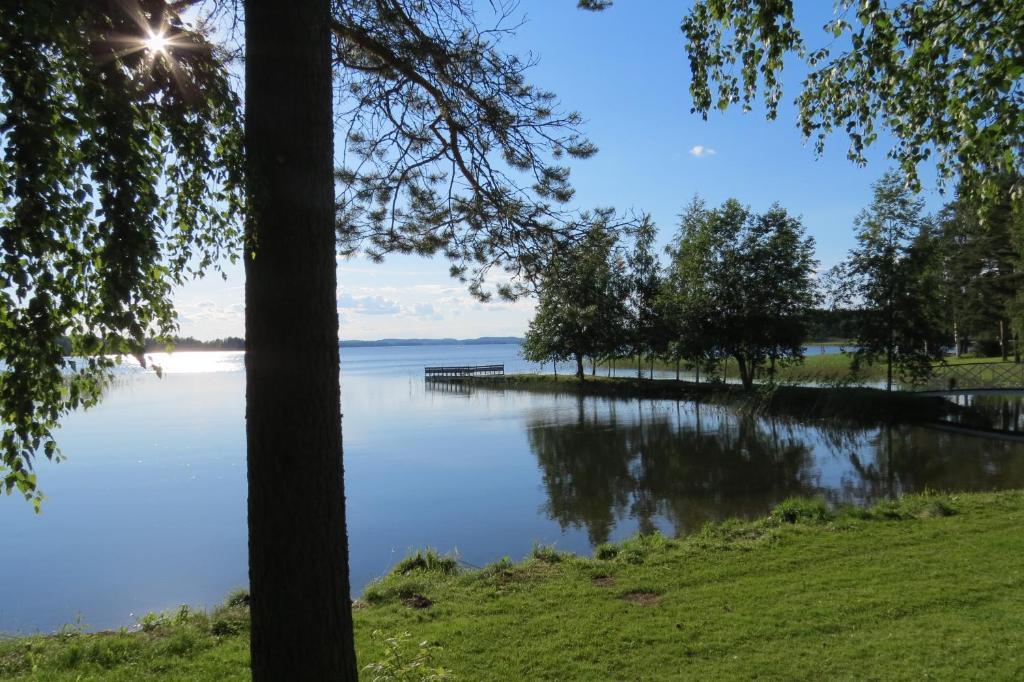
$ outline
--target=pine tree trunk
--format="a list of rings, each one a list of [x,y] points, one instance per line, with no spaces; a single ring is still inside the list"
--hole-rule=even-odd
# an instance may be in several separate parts
[[[248,490],[251,615],[251,665],[254,680],[357,680],[350,601],[342,458],[335,253],[332,90],[328,0],[295,0],[287,4],[246,1],[245,126],[250,206],[245,260]]]

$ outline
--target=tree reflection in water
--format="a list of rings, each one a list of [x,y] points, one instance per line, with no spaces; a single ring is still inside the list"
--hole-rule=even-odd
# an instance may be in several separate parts
[[[686,402],[617,400],[574,396],[560,399],[574,402],[574,410],[535,410],[527,416],[528,443],[540,466],[547,495],[546,512],[563,528],[585,529],[592,544],[609,541],[618,522],[631,518],[643,533],[658,528],[683,533],[699,529],[704,523],[731,517],[756,518],[790,495],[819,496],[834,502],[870,503],[886,497],[927,488],[943,490],[979,490],[1024,486],[1024,445],[911,426],[858,429],[805,424],[738,413],[726,407]]]

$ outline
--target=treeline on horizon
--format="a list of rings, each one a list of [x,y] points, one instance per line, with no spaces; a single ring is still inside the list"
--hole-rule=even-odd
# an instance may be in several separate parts
[[[534,362],[575,361],[577,378],[584,379],[584,364],[626,357],[641,358],[659,358],[712,377],[725,359],[735,360],[744,387],[751,388],[757,376],[773,378],[777,367],[802,362],[804,343],[846,339],[854,348],[850,372],[855,376],[864,365],[884,364],[887,389],[898,379],[914,382],[927,378],[950,350],[1019,359],[1016,342],[1024,325],[1024,294],[1019,293],[1024,264],[1024,201],[1012,193],[1013,179],[1006,178],[995,201],[972,201],[970,192],[959,193],[935,215],[925,215],[923,201],[897,172],[889,172],[873,185],[873,200],[853,221],[857,244],[842,263],[819,275],[813,240],[800,220],[776,203],[760,214],[732,198],[715,208],[696,197],[683,211],[677,231],[665,250],[669,263],[663,264],[653,250],[656,227],[647,219],[625,235],[596,222],[582,239],[551,258],[537,282],[538,306],[523,342],[523,357]]]
[[[158,339],[150,338],[146,340],[142,352],[149,353],[157,352],[205,350],[214,351],[232,351],[245,349],[245,342],[243,338],[231,336],[205,341],[190,336],[184,337],[175,336],[168,339]],[[59,343],[65,354],[72,354],[72,347],[70,341],[62,337]]]

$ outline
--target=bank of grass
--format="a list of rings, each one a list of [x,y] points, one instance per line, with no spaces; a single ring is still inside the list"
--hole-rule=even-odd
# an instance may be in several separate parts
[[[734,384],[623,377],[587,376],[582,382],[572,376],[559,375],[515,374],[496,377],[472,377],[456,380],[477,388],[648,399],[693,400],[730,405],[741,411],[804,420],[828,420],[841,423],[868,425],[887,423],[932,422],[955,416],[959,424],[985,426],[988,422],[984,417],[941,397],[855,386],[815,387],[778,384],[757,386],[749,392]]]
[[[784,501],[766,518],[708,525],[703,531],[678,540],[652,534],[598,547],[593,558],[582,558],[540,545],[523,561],[501,560],[481,570],[456,571],[440,556],[405,562],[367,589],[354,609],[360,663],[378,665],[365,679],[428,679],[398,672],[442,668],[457,680],[892,679],[1021,679],[1024,675],[1024,543],[1024,491],[955,495],[929,494],[906,497],[867,509],[832,509],[818,500]],[[0,676],[12,679],[81,680],[214,680],[247,679],[247,627],[244,602],[238,599],[207,615],[186,610],[150,619],[143,631],[85,634],[70,629],[59,634],[0,641]]]
[[[808,355],[801,362],[777,366],[775,377],[777,382],[796,383],[842,383],[854,385],[881,381],[886,378],[886,367],[884,363],[861,366],[855,374],[851,368],[852,354],[844,352]],[[961,357],[949,357],[944,360],[947,365],[971,363],[1013,363],[1012,358],[1006,361],[999,357],[984,357],[965,355]],[[638,360],[634,357],[615,359],[599,363],[597,370],[598,375],[607,370],[609,364],[620,370],[636,370]],[[737,364],[733,358],[723,360],[716,371],[716,376],[734,379],[739,376]],[[656,371],[675,372],[675,363],[655,358],[652,365]],[[641,363],[645,376],[652,366],[650,358],[642,358]],[[812,347],[823,345],[844,345],[838,342],[808,344]],[[591,367],[587,364],[588,373]]]

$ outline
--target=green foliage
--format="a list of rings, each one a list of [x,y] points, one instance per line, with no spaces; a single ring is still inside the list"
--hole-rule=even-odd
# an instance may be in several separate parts
[[[524,337],[522,352],[526,359],[538,362],[576,358],[578,379],[583,380],[583,361],[585,357],[600,357],[611,354],[622,342],[629,288],[624,267],[624,258],[619,251],[617,234],[604,221],[594,224],[583,239],[564,252],[555,255],[546,268],[540,281],[537,311]]]
[[[933,372],[933,362],[943,360],[945,340],[942,301],[936,294],[940,287],[934,267],[934,242],[931,236],[931,224],[922,216],[923,202],[909,191],[897,173],[889,172],[875,184],[873,203],[856,218],[858,246],[851,251],[848,259],[830,272],[834,299],[840,302],[855,305],[860,311],[857,321],[854,371],[862,363],[884,362],[887,368],[887,389],[892,390],[894,372],[911,382],[924,380]]]
[[[835,515],[824,500],[800,498],[788,498],[776,506],[770,514],[770,518],[777,521],[790,524],[801,523],[822,523],[832,520]]]
[[[477,573],[477,577],[483,580],[488,580],[501,579],[509,576],[515,565],[508,556],[506,556],[485,566]]]
[[[442,648],[425,640],[412,647],[412,635],[406,631],[390,637],[379,630],[374,630],[371,634],[371,638],[380,648],[381,659],[362,668],[374,682],[408,681],[423,682],[451,679],[451,673],[444,668],[435,664],[434,657]]]
[[[558,551],[554,545],[547,545],[539,543],[534,543],[530,555],[531,558],[543,563],[554,564],[561,562],[565,558],[566,554]]]
[[[943,208],[938,217],[935,238],[935,257],[940,287],[937,292],[944,304],[944,323],[950,329],[959,353],[967,352],[972,344],[989,346],[1005,359],[1009,352],[1010,336],[1024,331],[1024,307],[1019,293],[1022,283],[1021,260],[1024,232],[1024,201],[1012,198],[1012,182],[1003,180],[995,200],[986,203],[980,202],[969,193],[958,191],[957,197]]]
[[[671,339],[671,330],[668,326],[658,299],[663,288],[660,264],[652,248],[657,234],[653,223],[646,218],[635,232],[633,247],[626,259],[628,267],[627,281],[629,294],[627,301],[627,318],[625,322],[624,345],[628,346],[634,356],[659,354],[666,350]]]
[[[469,283],[471,292],[484,299],[492,293],[484,288],[487,271],[497,266],[523,278],[495,288],[500,296],[513,297],[526,292],[517,282],[537,280],[550,254],[560,250],[563,242],[581,239],[593,218],[565,209],[574,195],[566,159],[585,159],[596,153],[596,147],[579,132],[582,118],[577,112],[561,112],[554,94],[530,84],[525,76],[531,61],[505,52],[501,43],[515,22],[513,5],[494,2],[495,27],[478,26],[479,6],[469,0],[429,0],[425,2],[378,2],[374,0],[349,0],[333,4],[336,76],[339,89],[346,93],[346,152],[336,174],[339,184],[337,227],[343,253],[361,251],[378,260],[390,253],[440,254],[451,262],[451,275]]]
[[[957,513],[955,499],[948,496],[926,492],[918,495],[910,495],[891,500],[883,501],[864,511],[864,517],[882,520],[902,520],[947,517]],[[857,515],[857,511],[853,511],[852,515]]]
[[[226,597],[225,602],[226,606],[231,607],[247,607],[250,602],[250,596],[248,590],[240,588],[233,591]]]
[[[1024,47],[1024,6],[1016,0],[961,1],[901,0],[894,2],[838,0],[833,19],[824,26],[824,48],[810,49],[795,24],[793,0],[697,0],[682,23],[692,74],[690,89],[695,109],[705,117],[712,108],[724,109],[737,103],[749,110],[761,86],[768,117],[775,118],[782,95],[781,73],[788,54],[803,59],[809,70],[796,101],[800,129],[820,153],[833,131],[844,131],[849,139],[848,157],[863,165],[865,149],[877,140],[880,131],[889,131],[896,140],[888,153],[916,188],[918,165],[934,157],[940,181],[960,177],[971,180],[980,197],[992,198],[998,190],[993,174],[1019,175],[1024,161],[1024,64],[1020,56]]]
[[[418,550],[413,554],[404,558],[394,567],[393,572],[404,575],[415,571],[430,572],[435,572],[445,575],[450,575],[458,572],[458,563],[456,557],[442,555],[429,547],[422,551]]]
[[[674,316],[681,356],[700,361],[730,356],[736,359],[743,385],[750,389],[757,369],[770,361],[772,369],[778,363],[802,358],[806,315],[817,300],[814,278],[813,239],[805,236],[802,224],[776,204],[765,213],[755,214],[735,200],[727,200],[719,209],[708,209],[696,198],[683,213],[679,232],[669,250],[672,259],[663,300]]]
[[[241,140],[238,100],[229,87],[225,68],[203,35],[189,28],[169,6],[159,2],[132,9],[88,0],[42,0],[4,5],[0,12],[0,309],[0,421],[0,487],[40,503],[31,461],[38,453],[52,459],[59,455],[52,433],[64,414],[99,400],[114,354],[140,352],[147,336],[168,337],[177,325],[171,302],[172,287],[234,255],[239,239]],[[168,51],[157,55],[142,48],[150,27],[166,31]]]

